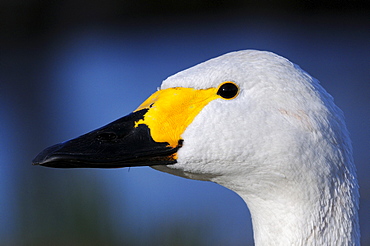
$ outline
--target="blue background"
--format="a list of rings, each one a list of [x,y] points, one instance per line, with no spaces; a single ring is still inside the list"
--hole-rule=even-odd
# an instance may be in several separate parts
[[[348,127],[351,134],[361,190],[361,228],[363,245],[370,244],[370,183],[369,179],[370,99],[370,35],[369,4],[359,1],[340,5],[326,1],[298,1],[294,4],[284,1],[256,3],[252,1],[231,1],[227,3],[207,1],[180,1],[176,3],[169,1],[92,1],[88,3],[83,1],[44,2],[15,0],[0,2],[0,42],[0,245],[253,245],[253,236],[249,212],[243,201],[234,193],[216,184],[185,179],[158,172],[148,167],[107,170],[80,169],[64,170],[31,166],[31,161],[37,153],[47,146],[75,137],[106,124],[131,112],[153,92],[166,77],[201,62],[228,52],[243,49],[256,49],[272,51],[290,59],[319,80],[345,113]]]

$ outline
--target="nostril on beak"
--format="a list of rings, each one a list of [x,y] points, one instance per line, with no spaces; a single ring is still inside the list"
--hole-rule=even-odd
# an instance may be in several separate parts
[[[95,138],[99,141],[112,141],[116,139],[117,139],[117,134],[113,132],[103,132],[105,133],[101,133]]]

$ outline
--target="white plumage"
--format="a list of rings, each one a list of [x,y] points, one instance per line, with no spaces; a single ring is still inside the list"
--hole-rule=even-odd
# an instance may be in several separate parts
[[[335,105],[331,96],[320,86],[319,82],[290,61],[272,53],[259,51],[247,50],[227,54],[208,61],[174,75],[163,82],[161,89],[173,87],[189,87],[199,89],[214,87],[225,81],[234,81],[240,88],[239,96],[232,100],[214,100],[207,104],[183,133],[184,145],[178,152],[177,164],[165,166],[154,166],[159,170],[191,179],[212,181],[233,190],[243,198],[251,212],[256,245],[359,245],[358,204],[359,196],[350,140],[341,110]]]

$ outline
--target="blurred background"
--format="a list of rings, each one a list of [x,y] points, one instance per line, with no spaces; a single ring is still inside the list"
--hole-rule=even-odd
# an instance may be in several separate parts
[[[370,1],[286,0],[243,1],[239,0],[220,1],[202,0],[135,0],[76,0],[54,1],[26,0],[0,0],[0,245],[254,245],[250,216],[246,206],[236,194],[216,184],[185,179],[158,172],[147,167],[106,170],[79,169],[63,170],[31,166],[31,160],[45,147],[80,135],[128,114],[152,93],[166,77],[201,62],[228,52],[243,49],[256,49],[272,51],[288,58],[318,79],[345,113],[348,127],[351,133],[361,192],[360,214],[363,245],[370,245],[370,182],[369,175],[370,115]]]

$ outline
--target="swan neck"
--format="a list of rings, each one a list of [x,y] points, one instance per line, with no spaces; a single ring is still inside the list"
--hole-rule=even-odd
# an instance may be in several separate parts
[[[359,230],[357,208],[356,204],[349,197],[342,199],[345,194],[338,194],[331,197],[322,197],[318,199],[304,199],[300,200],[294,196],[276,196],[268,195],[273,199],[267,199],[267,196],[263,197],[237,192],[243,199],[246,203],[251,213],[254,235],[255,245],[354,245],[360,245],[359,240]]]

